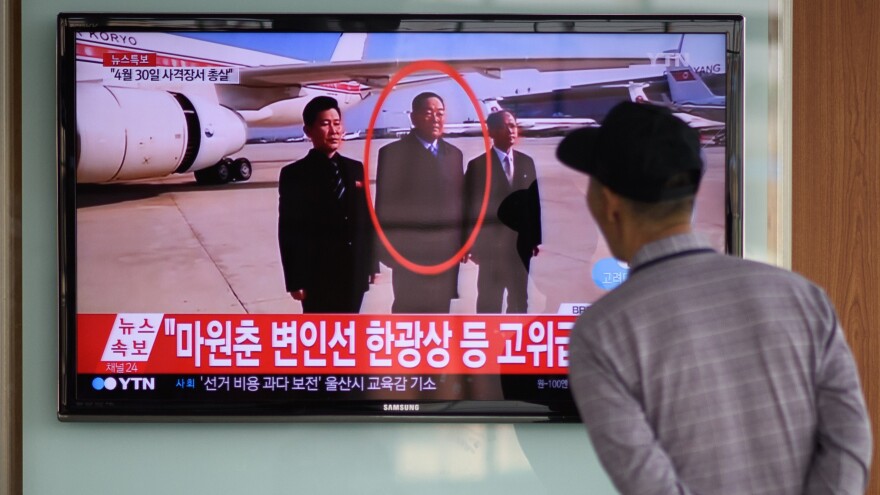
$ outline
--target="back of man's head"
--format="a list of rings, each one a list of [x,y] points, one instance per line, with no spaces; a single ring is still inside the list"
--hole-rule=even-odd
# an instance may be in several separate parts
[[[703,172],[699,134],[666,108],[654,105],[625,102],[617,105],[609,112],[601,126],[579,129],[566,136],[557,149],[557,157],[563,163],[590,176],[615,193],[627,199],[640,203],[651,204],[693,198],[697,192]]]

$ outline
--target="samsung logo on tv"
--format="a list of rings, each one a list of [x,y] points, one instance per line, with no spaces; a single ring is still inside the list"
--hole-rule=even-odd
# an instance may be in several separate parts
[[[388,412],[402,412],[419,411],[419,404],[383,404],[383,411]]]

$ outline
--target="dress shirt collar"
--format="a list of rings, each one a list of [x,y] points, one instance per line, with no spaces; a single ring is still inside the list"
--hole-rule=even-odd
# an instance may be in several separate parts
[[[433,140],[435,141],[430,142],[423,139],[417,134],[414,131],[413,134],[423,146],[426,150],[430,151],[429,147],[433,145],[439,152],[439,146],[438,139]]]
[[[641,266],[658,259],[670,257],[682,252],[698,250],[712,249],[711,245],[703,236],[693,233],[687,233],[670,236],[647,244],[641,247],[632,260],[630,264],[630,270],[634,270]]]
[[[498,157],[500,162],[503,164],[505,157],[508,157],[511,165],[512,167],[514,163],[513,148],[510,149],[509,153],[506,153],[502,150],[497,147],[493,146],[493,149]]]

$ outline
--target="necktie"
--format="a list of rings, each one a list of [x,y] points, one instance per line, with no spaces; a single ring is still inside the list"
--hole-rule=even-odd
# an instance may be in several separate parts
[[[503,162],[503,169],[508,182],[508,183],[512,184],[512,168],[510,158],[509,156],[505,156]]]
[[[433,144],[428,145],[428,149],[434,157],[437,157],[438,155],[438,151],[437,147]]]
[[[331,166],[333,173],[333,191],[335,196],[337,200],[341,200],[345,191],[345,188],[338,163],[337,164],[334,160],[330,160]]]

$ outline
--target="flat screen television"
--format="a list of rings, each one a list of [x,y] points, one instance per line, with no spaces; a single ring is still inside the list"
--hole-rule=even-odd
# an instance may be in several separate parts
[[[707,171],[695,205],[694,225],[719,251],[741,255],[742,81],[743,20],[741,16],[411,15],[176,14],[64,13],[58,16],[58,125],[60,313],[59,419],[66,420],[214,420],[577,421],[567,382],[569,333],[578,314],[626,279],[628,266],[612,258],[585,206],[587,178],[559,164],[555,146],[570,129],[599,125],[610,107],[625,99],[666,105],[700,132]],[[513,144],[515,164],[507,177],[493,144],[505,151]],[[332,97],[337,108],[317,106],[304,126],[304,108],[318,97]],[[438,136],[436,158],[423,146]],[[489,116],[503,110],[496,125],[486,126]]]

